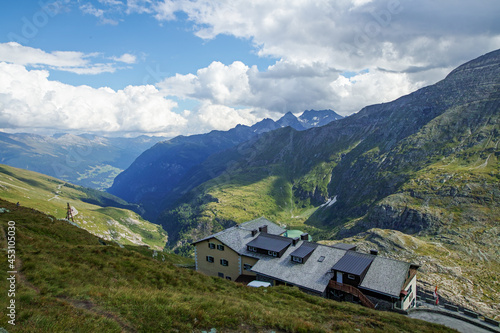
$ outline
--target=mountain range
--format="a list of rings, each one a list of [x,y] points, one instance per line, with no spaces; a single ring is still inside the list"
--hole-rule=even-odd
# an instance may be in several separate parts
[[[460,66],[439,82],[391,102],[369,106],[355,114],[320,127],[300,131],[287,127],[264,133],[220,153],[213,153],[202,162],[178,177],[168,196],[162,196],[161,208],[166,208],[156,221],[164,226],[169,234],[169,246],[182,254],[191,250],[190,242],[232,225],[264,215],[273,221],[307,231],[315,237],[323,240],[374,235],[372,245],[382,250],[404,249],[406,256],[422,260],[421,287],[427,288],[438,283],[443,284],[443,292],[455,302],[488,313],[499,313],[500,286],[492,275],[500,272],[498,233],[500,226],[499,146],[500,134],[500,50],[492,52]],[[397,243],[395,237],[389,247],[376,240],[384,233],[376,230],[393,230],[422,242],[422,249],[432,260],[423,260],[411,248]],[[442,258],[441,246],[448,256]],[[148,171],[160,165],[150,164]]]
[[[168,233],[167,248],[188,255],[192,250],[191,242],[230,226],[262,216],[288,227],[302,230],[325,243],[341,240],[354,243],[365,249],[377,249],[386,256],[411,261],[419,265],[419,289],[429,293],[439,284],[442,297],[454,303],[493,317],[500,313],[500,285],[497,278],[500,268],[498,236],[500,228],[499,142],[500,138],[500,49],[473,60],[455,69],[444,80],[391,102],[368,106],[348,117],[329,122],[331,112],[308,111],[298,118],[289,113],[277,121],[266,119],[252,126],[238,126],[226,132],[216,131],[201,135],[183,136],[160,142],[144,152],[122,173],[116,177],[110,192],[141,206],[143,216],[161,225]],[[23,151],[35,152],[16,143]],[[42,153],[50,160],[51,151]]]
[[[280,128],[287,127],[300,131],[323,125],[342,118],[343,117],[331,110],[308,110],[298,117],[289,112],[277,121],[267,118],[251,126],[239,125],[228,131],[213,131],[209,133],[189,136],[179,136],[170,140],[159,142],[139,156],[130,167],[116,177],[113,184],[107,191],[130,202],[142,204],[146,211],[146,217],[153,219],[167,206],[172,193],[177,187],[178,182],[193,168],[199,165],[209,156],[226,150],[260,135]]]
[[[103,137],[91,134],[76,135],[67,133],[50,136],[22,133],[11,134],[0,132],[0,163],[41,173],[79,185],[97,189],[104,189],[109,187],[116,175],[125,169],[145,150],[149,148],[157,142],[168,138],[162,137],[155,137],[141,136],[134,138]]]

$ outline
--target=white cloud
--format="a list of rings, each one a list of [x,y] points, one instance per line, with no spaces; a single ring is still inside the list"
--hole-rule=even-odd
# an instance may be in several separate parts
[[[168,78],[158,85],[165,93],[231,107],[242,106],[280,112],[291,111],[297,112],[311,108],[332,108],[344,114],[352,113],[369,104],[389,101],[425,85],[429,85],[443,78],[453,68],[480,55],[500,47],[500,23],[496,14],[500,9],[500,2],[492,0],[476,3],[464,0],[451,1],[350,0],[332,1],[318,0],[308,1],[296,0],[256,1],[230,0],[212,1],[206,0],[178,1],[165,0],[148,7],[158,20],[174,20],[176,12],[183,11],[194,24],[196,35],[204,39],[212,39],[220,35],[230,35],[247,39],[254,44],[260,57],[270,56],[281,60],[263,72],[239,62],[227,65],[216,62],[194,74],[180,75]],[[338,76],[343,72],[360,72],[365,70],[369,72],[351,77]]]
[[[246,125],[250,126],[259,121],[263,118],[263,115],[256,115],[252,109],[236,109],[226,106],[218,104],[213,104],[209,102],[205,101],[197,108],[196,112],[191,112],[186,115],[191,128],[196,128],[196,132],[208,132],[213,129],[222,130],[228,130],[234,127],[238,124]]]
[[[109,88],[101,88],[97,89],[86,86],[72,86],[48,79],[48,72],[44,70],[33,70],[29,71],[23,66],[0,62],[0,128],[25,128],[66,131],[80,131],[118,133],[130,132],[163,133],[177,134],[187,126],[186,119],[172,111],[177,105],[174,101],[166,99],[154,86],[129,86],[121,90],[115,91]]]
[[[122,1],[118,0],[98,0],[101,4],[109,6],[122,6],[125,4]]]
[[[21,45],[15,42],[9,42],[7,43],[0,43],[0,61],[27,66],[32,66],[38,68],[45,68],[52,69],[80,74],[90,74],[94,75],[104,73],[114,73],[119,67],[114,62],[120,62],[128,64],[134,64],[137,60],[136,56],[126,53],[118,57],[107,58],[115,61],[113,62],[95,62],[95,59],[101,55],[97,53],[86,54],[82,52],[68,51],[56,51],[48,53],[43,50]]]
[[[153,0],[127,0],[127,7],[126,12],[127,14],[136,13],[142,14],[144,13],[151,14],[155,12],[154,8],[153,10],[154,5]]]
[[[151,15],[161,22],[177,19],[176,13],[183,11],[193,25],[194,33],[202,39],[213,39],[222,34],[246,39],[253,44],[259,56],[278,59],[274,65],[262,70],[237,61],[227,65],[216,61],[192,73],[180,73],[167,78],[155,86],[128,87],[117,92],[106,88],[73,87],[48,80],[46,71],[28,71],[22,67],[5,64],[4,72],[18,67],[20,77],[9,81],[15,87],[30,87],[25,97],[20,88],[5,92],[7,83],[0,91],[0,128],[7,124],[20,126],[30,121],[22,114],[38,119],[32,123],[50,125],[49,118],[62,128],[75,125],[69,119],[82,110],[85,119],[77,117],[82,124],[79,128],[96,126],[104,131],[168,131],[186,134],[215,129],[229,129],[238,123],[250,124],[265,117],[308,109],[332,108],[345,116],[369,104],[386,102],[443,78],[450,70],[464,62],[492,50],[500,48],[500,22],[497,18],[500,4],[497,0],[473,2],[467,0],[443,1],[426,0],[416,1],[386,0],[277,0],[273,1],[261,0],[161,0],[99,0],[97,7],[87,2],[81,2],[81,11],[105,21],[114,15],[138,13]],[[114,71],[120,67],[115,63],[134,64],[138,58],[127,53],[113,57],[77,52],[47,52],[13,43],[0,44],[0,61],[42,69],[64,70],[82,74],[95,74]],[[198,106],[179,115],[172,112],[176,103],[163,97],[170,96],[176,100],[193,99],[200,102]],[[166,110],[161,121],[150,121],[160,109]],[[109,111],[106,115],[100,119],[98,113]],[[96,62],[98,56],[108,60]],[[6,74],[0,82],[8,82]],[[38,117],[36,110],[41,110],[42,117]]]
[[[219,62],[214,62],[206,68],[198,70],[196,74],[178,75],[165,79],[157,85],[166,96],[174,96],[199,100],[203,103],[228,107],[241,106],[248,110],[260,110],[256,115],[275,112],[283,114],[288,111],[299,112],[312,108],[317,109],[332,108],[344,114],[349,114],[358,110],[367,105],[380,102],[386,102],[408,93],[420,87],[423,83],[419,82],[414,84],[410,83],[407,74],[374,69],[353,76],[349,78],[340,74],[336,69],[330,68],[321,63],[305,64],[298,64],[285,61],[280,61],[263,72],[258,71],[257,67],[249,67],[240,62],[235,62],[230,65],[224,65]]]
[[[10,42],[6,43],[0,43],[0,61],[4,61],[24,65],[46,65],[54,67],[81,67],[88,66],[89,64],[88,56],[81,52],[65,51],[59,51],[48,53],[42,50],[21,45],[15,42]]]
[[[103,24],[117,25],[118,21],[114,19],[111,19],[107,17],[105,17],[106,12],[102,9],[98,9],[95,7],[90,3],[85,3],[79,7],[81,11],[85,14],[88,14],[100,19],[98,20]],[[118,4],[116,1],[110,0],[112,1],[99,1],[108,6],[115,6]]]
[[[118,57],[112,57],[111,59],[115,61],[122,62],[129,64],[133,64],[136,63],[137,59],[135,55],[131,55],[131,54],[126,53]]]
[[[251,3],[241,0],[222,0],[215,2],[206,0],[180,1],[166,0],[155,6],[158,19],[171,19],[174,11],[184,11],[199,29],[195,32],[200,38],[210,39],[222,34],[251,39],[262,56],[271,56],[297,62],[306,61],[317,61],[326,63],[333,67],[354,70],[385,64],[404,67],[419,63],[438,66],[444,62],[453,67],[476,56],[500,47],[497,41],[492,42],[492,38],[500,35],[500,26],[496,14],[500,9],[500,2],[493,0],[486,0],[476,4],[467,0],[447,1],[353,0],[332,1],[318,0],[309,1],[293,0],[278,0],[274,1],[256,0]],[[433,47],[431,53],[428,48],[419,48],[416,42],[425,37]],[[474,51],[467,47],[471,42],[477,47]],[[386,52],[388,47],[392,48],[392,55]],[[462,51],[457,53],[451,52],[450,48]]]
[[[172,20],[176,19],[175,12],[178,11],[182,9],[182,5],[181,3],[170,0],[165,0],[154,5],[154,11],[156,12],[155,17],[157,20],[164,21]]]

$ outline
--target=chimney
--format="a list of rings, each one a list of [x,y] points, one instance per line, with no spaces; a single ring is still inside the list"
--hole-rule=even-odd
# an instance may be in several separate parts
[[[372,249],[370,251],[371,256],[372,255],[378,255],[378,250]]]
[[[267,225],[262,225],[264,226],[259,227],[259,231],[263,233],[267,233],[268,227]]]
[[[302,235],[301,233],[300,240],[308,241],[309,237],[309,234],[307,233],[303,233]]]
[[[299,242],[299,237],[295,237],[297,238],[293,238],[292,243],[293,247],[294,246]]]
[[[253,229],[251,232],[252,237],[256,235],[258,232],[258,230],[257,229]]]

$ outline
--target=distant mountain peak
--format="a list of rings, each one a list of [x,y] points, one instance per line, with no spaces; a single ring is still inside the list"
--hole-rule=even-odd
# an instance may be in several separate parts
[[[293,113],[289,111],[281,118],[276,122],[280,127],[285,127],[289,126],[297,130],[301,131],[306,129],[307,128],[303,126],[299,120]]]
[[[302,126],[307,129],[314,127],[318,127],[323,126],[335,120],[344,118],[332,110],[328,109],[326,110],[318,110],[320,111],[312,110],[308,110],[304,111],[302,115],[298,119]]]

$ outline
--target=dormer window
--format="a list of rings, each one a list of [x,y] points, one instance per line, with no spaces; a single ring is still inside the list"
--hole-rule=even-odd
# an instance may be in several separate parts
[[[298,263],[303,263],[303,262],[302,258],[296,256],[292,256],[292,261]]]
[[[279,256],[278,255],[278,253],[274,251],[268,251],[268,255],[275,257]]]

